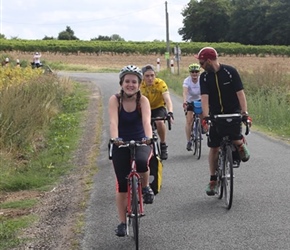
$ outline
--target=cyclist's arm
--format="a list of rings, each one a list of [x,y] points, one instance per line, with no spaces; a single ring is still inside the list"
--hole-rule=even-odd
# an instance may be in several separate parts
[[[202,111],[202,113],[203,111],[202,116],[205,117],[209,115],[209,96],[206,94],[202,94],[201,97]]]
[[[166,104],[166,107],[168,112],[172,112],[173,114],[173,107],[169,92],[167,91],[168,92],[164,92],[162,95],[164,100]]]
[[[110,97],[108,107],[109,116],[110,124],[110,137],[113,138],[117,138],[119,137],[118,128],[118,122],[119,104],[117,99],[115,95],[114,95]]]
[[[187,101],[188,91],[188,87],[183,86],[183,103],[186,103]]]
[[[236,92],[240,105],[241,109],[241,113],[247,112],[247,103],[245,95],[244,90],[239,90],[241,91]]]
[[[143,96],[141,96],[140,102],[141,106],[142,118],[143,127],[145,134],[146,137],[151,138],[152,138],[152,134],[151,119],[151,109],[149,101],[147,97]]]

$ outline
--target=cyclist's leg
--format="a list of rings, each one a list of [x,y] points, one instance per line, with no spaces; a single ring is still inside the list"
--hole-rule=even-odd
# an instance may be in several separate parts
[[[136,160],[137,172],[140,174],[141,178],[142,188],[144,203],[148,204],[152,204],[154,199],[154,193],[149,184],[149,179],[150,171],[149,166],[150,158],[151,158],[153,154],[152,152],[152,148],[149,146],[145,147],[138,147],[136,150]]]
[[[190,104],[188,104],[187,106],[186,123],[185,128],[187,143],[187,147],[186,145],[187,150],[192,150],[191,134],[193,119],[193,106]]]
[[[221,137],[219,135],[217,131],[216,126],[211,126],[210,131],[209,129],[208,144],[207,142],[209,149],[210,147],[208,158],[209,163],[210,181],[208,185],[207,184],[206,193],[209,195],[214,195],[216,192],[217,186],[217,182],[216,169],[218,165],[218,158],[219,146],[221,141]]]
[[[242,124],[237,124],[230,128],[232,133],[231,137],[233,141],[233,142],[237,147],[240,158],[243,162],[244,162],[248,161],[250,157],[250,153],[245,139],[243,135],[242,134]]]
[[[127,181],[126,177],[127,177],[130,171],[130,153],[128,149],[129,148],[116,148],[115,145],[113,149],[112,160],[116,176],[116,202],[119,220],[120,220],[120,223],[115,231],[117,236],[125,236],[126,234],[126,220],[127,198]]]
[[[165,121],[156,121],[157,132],[159,136],[160,140],[161,155],[161,159],[165,160],[168,158],[168,154],[166,142],[166,126],[164,122]],[[153,110],[151,110],[151,116],[154,117],[163,117],[167,116],[167,112],[165,107],[161,107]]]

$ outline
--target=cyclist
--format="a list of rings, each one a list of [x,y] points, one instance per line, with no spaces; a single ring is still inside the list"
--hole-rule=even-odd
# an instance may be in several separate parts
[[[247,121],[249,118],[247,110],[247,103],[242,82],[239,74],[235,68],[231,66],[219,63],[217,51],[211,47],[204,47],[199,52],[197,56],[196,56],[201,66],[205,71],[200,75],[201,98],[204,118],[203,123],[205,123],[210,115],[221,114],[241,113],[243,117],[243,121]],[[229,127],[218,127],[213,124],[209,131],[208,141],[209,153],[209,158],[210,181],[206,188],[207,195],[214,195],[217,189],[217,177],[215,174],[215,170],[217,166],[219,146],[222,138],[222,134],[229,134],[233,140],[234,144],[237,145],[239,158],[244,162],[248,161],[250,157],[249,151],[246,145],[245,139],[241,132],[241,124],[232,125]]]
[[[185,112],[186,119],[185,130],[187,140],[187,144],[186,148],[188,151],[192,151],[192,143],[190,139],[191,135],[191,129],[193,121],[193,113],[194,109],[192,103],[194,101],[199,101],[201,100],[200,91],[200,84],[199,80],[200,72],[200,68],[199,64],[194,63],[189,65],[188,69],[190,74],[187,78],[184,79],[183,84],[183,108]]]
[[[32,65],[33,65],[38,68],[41,67],[41,61],[40,63],[41,54],[39,52],[35,52],[34,57],[33,55],[33,60]]]
[[[137,67],[133,65],[128,65],[121,70],[119,74],[121,90],[119,95],[112,95],[109,100],[110,135],[115,141],[144,140],[144,142],[150,138],[152,138],[151,115],[150,106],[148,99],[140,93],[140,86],[142,79],[142,71]],[[120,223],[115,231],[117,236],[126,236],[126,216],[127,194],[127,177],[131,169],[130,166],[130,152],[128,148],[119,148],[114,144],[113,149],[112,159],[115,172],[117,179],[117,188],[116,199],[117,207]],[[152,146],[136,147],[136,160],[137,170],[141,177],[144,203],[149,204],[153,203],[154,198],[154,194],[149,185],[149,161],[152,155]]]
[[[171,123],[173,119],[173,107],[169,91],[166,83],[161,79],[156,77],[155,71],[153,65],[145,65],[142,69],[143,76],[143,80],[141,84],[141,88],[140,89],[142,94],[146,96],[149,100],[151,108],[151,116],[155,118],[160,117],[170,116]],[[168,157],[168,147],[166,143],[166,126],[164,121],[156,121],[157,132],[159,136],[160,140],[161,156],[160,156],[162,160],[166,160]]]

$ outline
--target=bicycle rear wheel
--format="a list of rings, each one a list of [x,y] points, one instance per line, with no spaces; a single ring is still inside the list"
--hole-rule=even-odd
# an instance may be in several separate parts
[[[195,148],[197,159],[200,159],[201,155],[201,145],[202,133],[200,119],[197,119],[196,122],[196,133],[195,144]]]
[[[227,208],[228,209],[230,209],[232,205],[233,197],[233,162],[231,146],[227,146],[226,149],[226,153],[224,165],[224,182],[225,196],[225,200]]]
[[[132,225],[134,238],[136,249],[137,250],[139,249],[139,214],[138,195],[137,191],[138,185],[138,181],[136,176],[133,176],[132,179],[132,202],[131,200],[132,208]]]

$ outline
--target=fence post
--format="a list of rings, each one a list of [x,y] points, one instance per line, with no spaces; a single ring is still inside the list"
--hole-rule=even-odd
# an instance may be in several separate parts
[[[156,71],[159,72],[160,70],[160,58],[157,58],[157,66]]]
[[[174,74],[174,61],[172,58],[170,62],[171,69],[171,73]]]

